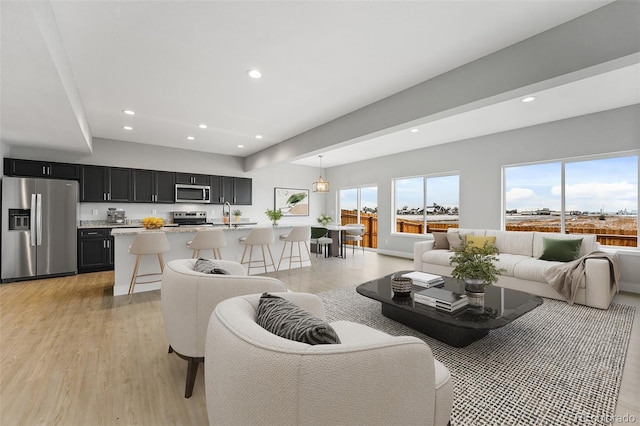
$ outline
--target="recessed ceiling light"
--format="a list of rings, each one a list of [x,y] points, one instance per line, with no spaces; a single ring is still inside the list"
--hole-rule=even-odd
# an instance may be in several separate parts
[[[264,137],[261,135],[255,135],[255,139],[261,139]]]
[[[207,127],[207,125],[205,124],[199,124],[198,127],[202,129],[206,129]]]
[[[124,112],[122,113],[129,115],[135,115],[135,112],[132,110],[125,109],[121,111]]]
[[[191,141],[195,140],[195,137],[191,136],[187,136],[186,139]]]
[[[125,130],[133,130],[133,127],[129,126],[123,126],[122,128]]]
[[[244,145],[237,145],[237,148],[244,148]]]
[[[526,103],[534,101],[536,98],[533,96],[529,96],[524,98],[523,97],[522,102]]]
[[[251,78],[258,79],[262,77],[262,73],[259,70],[255,69],[250,69],[252,70],[248,70],[247,73]]]
[[[419,132],[419,129],[415,128],[414,128],[410,130],[410,132],[415,133]]]

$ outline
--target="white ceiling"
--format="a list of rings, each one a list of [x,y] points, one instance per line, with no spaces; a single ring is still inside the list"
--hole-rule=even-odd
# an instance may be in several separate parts
[[[395,93],[601,7],[611,1],[396,1],[42,1],[18,2],[1,0],[0,139],[6,144],[91,152],[91,137],[95,137],[245,157]],[[324,167],[608,109],[640,103],[637,64],[538,92],[536,102],[521,105],[517,99],[411,124],[421,130],[416,134],[397,128],[323,152]],[[319,161],[315,152],[295,163],[317,166]],[[245,72],[254,67],[263,71],[262,80],[249,79]],[[137,112],[132,118],[121,113],[127,107]],[[208,124],[207,130],[198,129],[199,122]],[[123,125],[133,126],[133,131],[122,130]]]

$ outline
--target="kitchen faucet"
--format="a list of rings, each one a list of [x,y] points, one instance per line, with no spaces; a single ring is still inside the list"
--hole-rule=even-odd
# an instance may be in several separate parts
[[[225,206],[228,206],[228,225],[230,229],[232,227],[231,222],[231,205],[228,201],[224,203],[223,208],[223,219],[225,215]]]

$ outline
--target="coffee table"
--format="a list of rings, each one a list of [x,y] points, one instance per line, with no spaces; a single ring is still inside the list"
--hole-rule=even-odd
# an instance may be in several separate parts
[[[456,347],[464,347],[488,335],[489,331],[505,326],[543,303],[543,298],[527,293],[494,286],[490,286],[485,289],[484,306],[477,307],[469,305],[451,313],[422,304],[414,302],[413,297],[414,292],[425,288],[413,284],[413,290],[408,297],[395,297],[391,287],[391,279],[395,274],[400,275],[413,271],[400,271],[359,285],[356,290],[359,294],[381,302],[383,315],[450,345]],[[443,277],[445,282],[440,288],[464,294],[464,283],[448,277]]]

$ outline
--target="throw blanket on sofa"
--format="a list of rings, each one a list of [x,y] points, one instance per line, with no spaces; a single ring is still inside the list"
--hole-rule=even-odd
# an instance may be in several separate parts
[[[585,263],[587,259],[605,259],[609,261],[611,282],[612,282],[616,292],[618,292],[618,282],[620,274],[616,255],[599,251],[595,251],[576,260],[559,265],[554,266],[545,271],[544,276],[547,282],[566,299],[569,304],[573,304],[578,288],[584,284],[585,276]]]

